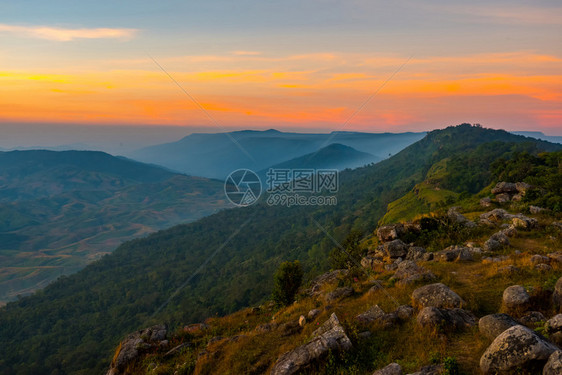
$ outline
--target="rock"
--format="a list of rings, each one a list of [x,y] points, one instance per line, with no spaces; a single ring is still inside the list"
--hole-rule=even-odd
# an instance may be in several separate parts
[[[504,219],[511,218],[511,216],[506,210],[498,208],[480,215],[480,219],[485,220],[489,220],[487,221],[498,223],[504,220]]]
[[[505,182],[498,182],[495,187],[491,190],[492,194],[503,194],[501,193],[510,194],[516,194],[518,191],[517,187],[515,183]]]
[[[529,308],[530,302],[530,297],[525,288],[519,285],[514,285],[505,289],[503,293],[503,305],[507,310],[520,313],[525,311]]]
[[[397,315],[392,313],[386,314],[377,304],[365,312],[358,315],[355,319],[364,324],[369,324],[373,323],[384,327],[388,327],[394,325],[398,319]]]
[[[539,214],[547,210],[544,210],[546,209],[536,206],[530,205],[529,208],[529,212],[532,214]]]
[[[545,329],[548,334],[550,334],[562,331],[562,314],[557,314],[552,318],[547,321],[545,325]]]
[[[548,264],[550,260],[550,258],[549,257],[537,254],[535,255],[533,255],[530,259],[532,265],[543,264]]]
[[[309,311],[307,315],[309,321],[312,321],[316,319],[316,317],[322,312],[318,309],[313,309]]]
[[[553,298],[552,296],[554,306],[559,310],[556,311],[562,312],[562,277],[560,278],[559,278],[555,285],[554,293],[553,294]]]
[[[531,328],[534,328],[537,324],[538,323],[544,322],[546,321],[546,317],[541,313],[537,311],[531,311],[526,313],[520,318],[519,319],[520,323]]]
[[[384,243],[383,246],[383,250],[386,256],[392,259],[402,257],[402,258],[406,256],[408,251],[409,246],[402,241],[398,239],[392,241]]]
[[[127,336],[124,341],[122,341],[119,349],[110,365],[110,368],[107,373],[109,375],[125,374],[128,365],[137,360],[141,354],[153,348],[159,347],[162,341],[166,341],[167,331],[167,327],[164,325],[156,325],[149,328],[135,332]]]
[[[473,255],[474,250],[472,248],[457,246],[451,246],[434,254],[434,258],[437,260],[446,262],[461,261],[473,261]]]
[[[469,220],[463,215],[458,212],[456,207],[452,207],[448,210],[447,214],[448,218],[454,223],[459,224],[464,224],[468,222]]]
[[[509,194],[503,193],[501,194],[496,195],[496,201],[499,203],[506,203],[510,201],[511,200],[511,196]]]
[[[291,375],[297,373],[314,362],[324,357],[331,352],[339,352],[348,350],[352,348],[352,344],[347,336],[336,315],[333,313],[329,319],[319,328],[313,332],[311,340],[307,343],[297,348],[282,355],[274,365],[270,373],[272,375]]]
[[[509,226],[501,231],[501,233],[508,237],[515,237],[517,234],[517,230],[513,225],[509,225]]]
[[[492,202],[490,198],[488,197],[487,197],[480,199],[480,201],[479,202],[482,207],[490,207],[492,204]]]
[[[511,199],[513,201],[519,202],[520,201],[523,199],[523,195],[519,194],[516,194],[512,196]]]
[[[380,267],[384,265],[383,261],[377,258],[369,256],[366,256],[361,259],[361,266],[365,268],[374,270],[378,267]]]
[[[403,374],[402,369],[400,365],[396,363],[391,363],[385,367],[374,372],[372,375],[401,375]]]
[[[434,284],[426,285],[415,290],[412,295],[413,306],[426,307],[449,308],[461,308],[465,303],[459,295],[440,282]]]
[[[391,225],[380,226],[377,230],[377,236],[380,242],[387,242],[395,240],[400,238],[405,232],[403,224],[395,224]]]
[[[532,186],[530,184],[523,182],[518,182],[516,183],[515,183],[518,194],[519,192],[521,195],[525,195],[528,190],[531,189]]]
[[[542,264],[542,263],[534,266],[534,268],[542,272],[550,272],[552,270],[552,266],[551,266],[548,264]]]
[[[197,334],[209,328],[207,324],[203,323],[195,323],[183,327],[183,331],[192,334]]]
[[[476,317],[471,312],[459,308],[449,309],[442,309],[434,307],[425,307],[420,312],[417,317],[418,324],[423,327],[429,327],[452,331],[460,330],[469,327],[476,325]]]
[[[440,375],[445,373],[444,365],[443,364],[440,364],[436,365],[431,365],[422,367],[418,372],[410,374],[408,375]]]
[[[354,291],[351,287],[342,287],[338,288],[333,291],[326,294],[325,299],[326,303],[332,303],[334,302],[350,296],[353,295]]]
[[[485,243],[484,242],[483,249],[488,252],[494,252],[501,249],[503,247],[502,246],[499,242],[492,239],[488,239]]]
[[[536,227],[538,223],[536,219],[527,217],[522,215],[518,215],[512,218],[512,223],[515,228],[520,229],[530,229]]]
[[[502,246],[509,246],[510,244],[510,242],[508,236],[502,231],[495,233],[490,237],[490,240],[493,240],[497,242]]]
[[[434,274],[424,268],[419,266],[413,261],[409,260],[406,260],[401,262],[397,265],[395,275],[394,273],[394,278],[397,279],[399,284],[404,285],[408,285],[420,281],[431,281],[436,278]]]
[[[398,318],[399,319],[404,322],[409,320],[414,314],[415,310],[410,306],[406,305],[403,305],[399,306],[395,312],[395,313]]]
[[[530,371],[537,371],[547,360],[552,353],[557,350],[556,346],[550,343],[533,331],[526,327],[518,325],[508,329],[495,338],[491,345],[485,351],[480,360],[480,365],[481,371],[485,374],[515,374],[520,368]]]
[[[299,326],[304,327],[306,323],[306,317],[305,319],[304,315],[301,315],[298,322]]]
[[[415,261],[421,261],[425,260],[425,255],[427,254],[426,250],[422,247],[419,247],[411,246],[408,250],[406,257],[406,260]]]
[[[255,331],[261,333],[266,333],[272,331],[272,330],[277,328],[279,326],[275,323],[267,323],[259,325],[255,329]]]
[[[499,256],[497,257],[486,257],[482,258],[482,263],[486,264],[493,263],[497,263],[502,262],[508,259],[508,257],[506,256]]]
[[[348,269],[341,269],[339,270],[335,270],[321,275],[312,281],[311,285],[312,285],[310,289],[309,294],[314,295],[319,294],[324,286],[328,284],[331,284],[340,279],[344,277],[348,274]]]
[[[562,351],[558,350],[551,354],[544,368],[543,369],[542,375],[558,375],[562,374]]]
[[[480,333],[486,337],[493,340],[499,335],[508,329],[519,324],[517,321],[510,316],[506,314],[490,314],[492,315],[487,315],[481,318],[478,323]]]
[[[358,337],[364,339],[369,338],[371,336],[371,332],[369,331],[363,331],[358,334]]]

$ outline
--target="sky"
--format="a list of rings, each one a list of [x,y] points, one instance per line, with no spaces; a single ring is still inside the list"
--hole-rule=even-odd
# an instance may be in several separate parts
[[[0,139],[12,136],[15,129],[57,129],[85,127],[161,126],[162,131],[175,127],[216,131],[239,129],[276,129],[312,131],[343,130],[377,132],[423,131],[468,122],[494,128],[541,131],[549,135],[562,135],[562,5],[559,1],[479,0],[469,2],[453,0],[378,0],[194,1],[60,1],[21,1],[0,1],[0,133]]]

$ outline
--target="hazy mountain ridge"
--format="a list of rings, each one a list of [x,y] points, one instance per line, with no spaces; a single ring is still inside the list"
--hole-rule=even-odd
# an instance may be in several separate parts
[[[271,129],[266,131],[242,131],[227,133],[205,134],[192,134],[176,142],[144,148],[128,155],[137,160],[162,165],[171,169],[194,175],[223,179],[232,171],[242,168],[252,169],[257,172],[272,166],[315,152],[334,143],[342,144],[353,148],[361,152],[369,153],[380,159],[384,158],[399,151],[408,145],[422,138],[425,133],[380,133],[335,132],[327,134],[286,133]]]

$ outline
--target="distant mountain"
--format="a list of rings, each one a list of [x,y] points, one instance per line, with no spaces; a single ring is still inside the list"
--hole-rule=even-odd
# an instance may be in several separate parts
[[[351,147],[361,152],[372,154],[379,159],[387,158],[389,154],[397,153],[405,147],[422,138],[426,133],[381,133],[335,132],[327,134],[286,133],[271,129],[266,131],[240,131],[228,133],[206,134],[192,134],[176,142],[144,148],[128,155],[135,160],[161,165],[170,169],[192,175],[223,179],[236,169],[246,168],[258,171],[317,151],[331,144],[336,143]]]
[[[515,132],[511,132],[514,134],[525,136],[547,141],[554,143],[561,143],[562,145],[562,136],[548,136],[541,132],[537,131],[519,131]]]
[[[333,169],[342,170],[348,168],[357,168],[372,163],[380,161],[381,159],[371,154],[358,151],[351,147],[340,144],[334,143],[315,152],[299,157],[274,165],[262,170],[258,173],[263,184],[266,184],[267,178],[267,173],[269,169],[315,169]]]
[[[331,237],[341,242],[352,229],[368,234],[373,232],[378,222],[387,212],[388,204],[408,194],[416,184],[423,182],[433,166],[447,159],[460,168],[448,170],[458,183],[488,183],[485,171],[480,171],[472,181],[473,168],[488,163],[473,162],[479,146],[490,142],[524,144],[533,152],[559,150],[562,146],[499,131],[464,124],[430,132],[424,138],[391,157],[376,164],[342,172],[336,206],[269,206],[265,201],[246,208],[225,210],[186,225],[180,225],[122,245],[112,253],[71,276],[62,278],[38,293],[9,304],[0,310],[0,346],[4,350],[0,366],[0,373],[65,373],[98,374],[107,369],[114,348],[125,334],[152,324],[165,322],[174,328],[179,324],[199,321],[260,303],[271,294],[272,274],[282,261],[300,259],[307,275],[312,276],[328,269],[328,255],[334,246]],[[245,327],[232,327],[232,334],[244,333]]]
[[[161,168],[122,158],[115,157],[102,152],[74,151],[57,152],[56,151],[16,151],[0,153],[0,302],[10,300],[21,294],[26,294],[44,286],[61,275],[75,272],[99,257],[110,252],[124,241],[180,223],[187,222],[206,216],[227,205],[224,199],[223,184],[219,181],[176,174]]]

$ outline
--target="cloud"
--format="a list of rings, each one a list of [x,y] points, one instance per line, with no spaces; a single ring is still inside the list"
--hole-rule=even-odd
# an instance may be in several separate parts
[[[232,54],[238,56],[254,56],[261,55],[261,52],[255,51],[233,51]]]
[[[77,39],[118,39],[127,40],[133,38],[138,30],[134,29],[118,28],[75,28],[77,29],[43,26],[20,26],[4,24],[0,24],[0,32],[4,32],[14,34],[18,36],[43,39],[55,41],[71,41]]]

